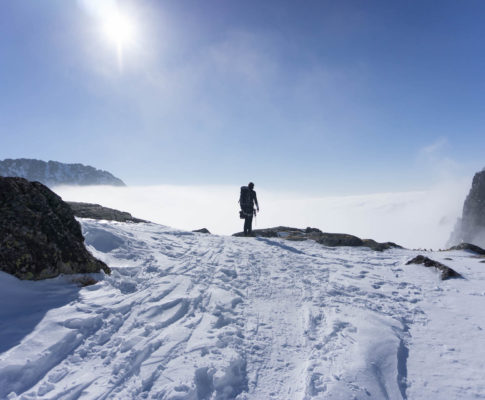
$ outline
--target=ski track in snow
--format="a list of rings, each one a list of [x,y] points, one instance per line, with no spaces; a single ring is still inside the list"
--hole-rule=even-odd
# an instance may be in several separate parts
[[[153,224],[131,224],[81,220],[88,248],[114,270],[111,276],[102,276],[98,284],[80,289],[60,278],[42,282],[21,282],[2,273],[0,283],[3,290],[2,303],[8,305],[1,314],[0,333],[0,399],[9,399],[378,399],[462,399],[485,398],[483,332],[485,325],[485,266],[465,252],[435,253],[431,255],[453,267],[470,279],[439,282],[438,274],[421,266],[404,266],[418,252],[395,250],[379,253],[363,248],[326,248],[312,241],[291,242],[280,239],[225,237],[184,232]]]

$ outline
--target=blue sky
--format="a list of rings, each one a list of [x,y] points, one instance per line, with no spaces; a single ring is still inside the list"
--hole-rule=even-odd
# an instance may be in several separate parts
[[[0,17],[0,159],[22,157],[84,163],[110,171],[130,184],[238,185],[254,180],[257,186],[330,194],[351,194],[418,189],[451,176],[469,176],[485,166],[485,33],[483,1],[247,1],[143,0],[133,1],[95,0],[5,0]],[[117,8],[132,21],[135,33],[129,45],[124,46],[121,66],[114,47],[101,29],[107,11],[98,4]]]

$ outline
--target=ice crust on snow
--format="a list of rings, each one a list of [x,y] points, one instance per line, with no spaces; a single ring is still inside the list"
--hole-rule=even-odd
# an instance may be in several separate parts
[[[148,223],[136,224],[88,220],[80,220],[89,249],[113,269],[112,276],[98,275],[99,283],[82,289],[59,278],[38,282],[24,282],[3,273],[0,277],[0,399],[247,399],[468,399],[485,397],[483,330],[485,326],[485,271],[479,259],[463,251],[427,252],[435,259],[453,258],[446,262],[468,279],[441,282],[437,273],[417,265],[404,264],[418,253],[400,248],[378,253],[365,248],[326,248],[312,241],[288,243],[282,239],[253,239],[194,234]]]

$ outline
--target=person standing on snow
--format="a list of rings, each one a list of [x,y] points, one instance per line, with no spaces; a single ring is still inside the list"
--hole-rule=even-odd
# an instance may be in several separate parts
[[[254,190],[254,183],[250,182],[247,186],[242,186],[241,189],[240,199],[239,201],[241,209],[240,213],[240,217],[245,219],[244,226],[244,235],[246,236],[251,235],[252,231],[252,223],[253,215],[256,215],[256,209],[259,213],[259,206],[256,194]],[[257,206],[255,211],[254,206]]]

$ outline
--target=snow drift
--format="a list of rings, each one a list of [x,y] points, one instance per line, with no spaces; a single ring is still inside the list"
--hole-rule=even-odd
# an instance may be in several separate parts
[[[89,249],[112,268],[112,276],[95,275],[99,283],[82,289],[60,277],[40,282],[23,282],[0,272],[0,395],[2,399],[280,399],[414,399],[477,398],[485,396],[482,372],[485,368],[485,350],[480,345],[485,325],[484,263],[463,251],[427,253],[433,258],[445,262],[462,274],[465,279],[440,281],[438,272],[415,265],[404,264],[418,253],[397,248],[380,253],[364,248],[329,248],[311,241],[289,242],[276,238],[240,238],[190,233],[148,223],[134,224],[89,220],[80,220]]]

